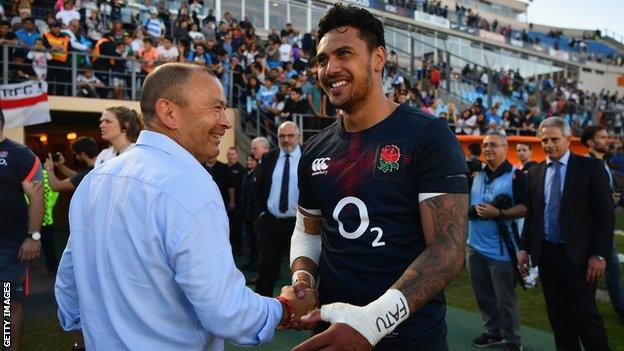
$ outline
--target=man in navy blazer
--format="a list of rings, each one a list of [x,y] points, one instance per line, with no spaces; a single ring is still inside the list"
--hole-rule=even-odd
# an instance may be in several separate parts
[[[574,155],[569,149],[571,136],[569,124],[560,117],[549,117],[540,124],[538,132],[547,159],[531,168],[528,173],[529,203],[521,240],[521,249],[518,253],[518,262],[524,274],[528,268],[528,254],[539,268],[549,319],[554,333],[557,350],[581,350],[579,339],[585,350],[609,350],[603,319],[597,309],[595,301],[596,282],[605,272],[605,259],[609,254],[613,240],[614,214],[607,172],[600,160]]]

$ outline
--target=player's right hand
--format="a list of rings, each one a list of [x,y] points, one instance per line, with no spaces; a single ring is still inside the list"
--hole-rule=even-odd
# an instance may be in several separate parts
[[[318,296],[318,292],[314,289],[304,289],[304,298],[295,297],[295,292],[292,286],[286,286],[282,288],[280,296],[282,296],[293,302],[295,309],[295,318],[293,323],[288,327],[299,330],[306,329],[311,329],[317,324],[314,322],[302,323],[301,317],[309,313],[319,307]]]
[[[334,350],[349,351],[370,351],[373,347],[364,336],[355,329],[347,324],[343,323],[332,323],[332,325],[325,331],[312,337],[295,347],[292,351]],[[317,309],[310,314],[304,317],[303,320],[316,322],[322,320],[320,310]]]
[[[524,277],[528,276],[529,272],[528,261],[528,255],[526,251],[522,250],[521,250],[517,252],[518,267],[522,277]]]
[[[315,308],[319,306],[318,297],[318,291],[314,289],[311,289],[309,285],[304,282],[299,282],[292,287],[296,296],[298,300],[304,300],[311,297],[307,295],[313,294],[316,301],[315,304]],[[300,318],[296,318],[294,322],[290,327],[297,330],[311,330],[316,326],[316,322],[303,322]],[[311,311],[309,309],[306,313]]]

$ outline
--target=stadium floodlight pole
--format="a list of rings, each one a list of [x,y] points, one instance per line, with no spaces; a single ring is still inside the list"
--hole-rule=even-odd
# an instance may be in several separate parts
[[[446,75],[446,87],[447,93],[451,93],[451,54],[447,49],[446,54],[446,63],[445,67]]]
[[[218,24],[220,22],[222,17],[221,14],[221,0],[215,0],[215,17]]]

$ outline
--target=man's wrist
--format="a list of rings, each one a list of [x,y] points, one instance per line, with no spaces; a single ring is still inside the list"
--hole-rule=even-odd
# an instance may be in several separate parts
[[[285,329],[289,327],[294,321],[295,317],[295,308],[293,302],[286,298],[282,296],[278,296],[276,299],[281,303],[283,311],[282,316],[279,323],[277,327],[279,329]]]

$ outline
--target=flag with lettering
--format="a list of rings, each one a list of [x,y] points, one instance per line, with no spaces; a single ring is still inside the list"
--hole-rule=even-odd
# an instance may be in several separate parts
[[[11,129],[31,125],[49,122],[51,121],[50,112],[50,107],[48,102],[47,85],[46,81],[36,81],[33,80],[20,83],[0,85],[0,106],[5,117],[5,124],[4,129]]]

